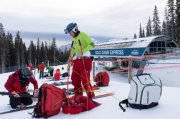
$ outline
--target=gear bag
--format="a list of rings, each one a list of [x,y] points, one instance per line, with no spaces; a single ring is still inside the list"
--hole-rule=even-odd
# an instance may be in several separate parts
[[[109,78],[109,74],[108,73],[104,71],[105,72],[100,72],[95,76],[94,81],[95,81],[97,86],[101,87],[102,86],[108,86],[109,84],[110,79]]]
[[[64,104],[62,107],[62,111],[64,114],[68,114],[68,113],[72,114],[76,114],[86,111],[90,110],[100,105],[99,103],[92,100],[85,96],[79,95],[75,96],[73,96],[67,99],[66,102],[67,102],[65,106]],[[69,102],[69,106],[68,104]]]
[[[38,101],[35,108],[34,107],[33,117],[39,118],[43,117],[45,118],[58,114],[60,111],[60,107],[61,109],[63,99],[65,99],[65,95],[63,89],[61,89],[51,84],[44,83],[40,88],[39,91]]]
[[[162,90],[162,84],[161,80],[156,77],[155,77],[150,74],[146,74],[146,73],[144,74],[140,74],[133,77],[132,78],[130,85],[130,90],[129,94],[128,99],[126,99],[120,102],[119,105],[124,112],[125,110],[121,104],[126,104],[128,107],[128,105],[133,108],[140,109],[146,109],[154,107],[158,105],[158,102],[161,96]]]

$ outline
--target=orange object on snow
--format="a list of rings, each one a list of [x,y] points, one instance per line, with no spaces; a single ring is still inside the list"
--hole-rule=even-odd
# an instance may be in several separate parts
[[[61,72],[60,74],[60,69],[56,69],[56,71],[54,75],[54,80],[57,80],[55,81],[60,80],[60,76]]]
[[[104,72],[100,72],[96,75],[94,80],[96,83],[96,85],[101,87],[102,86],[108,86],[110,81],[109,75],[105,70]]]

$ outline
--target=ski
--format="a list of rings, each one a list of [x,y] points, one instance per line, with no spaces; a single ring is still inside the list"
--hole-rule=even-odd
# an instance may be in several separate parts
[[[112,96],[116,93],[112,92],[109,92],[111,93],[107,93],[95,96],[95,97],[92,98],[95,99],[96,99],[104,97]]]
[[[74,88],[67,89],[69,90],[67,91],[68,90],[64,88],[65,93],[69,95],[73,95],[74,93]],[[101,89],[99,87],[95,86],[93,86],[92,89],[93,91]],[[86,92],[84,89],[83,92]]]
[[[72,82],[55,82],[51,84],[54,84],[52,85],[58,86],[70,84],[72,84]]]
[[[104,97],[112,96],[116,93],[112,92],[107,93],[98,95],[97,95],[91,99],[96,99]],[[69,95],[73,95],[74,93],[74,88],[67,89],[69,90],[67,91],[68,90],[64,88],[64,91],[66,95],[68,94]],[[99,90],[99,87],[97,87],[93,86],[93,91],[98,90]],[[85,93],[85,90],[84,91]]]
[[[23,108],[19,108],[10,110],[8,111],[0,112],[0,115],[7,114],[7,113],[11,113],[21,111],[30,109],[35,108],[36,105],[31,105],[33,106],[27,106]]]
[[[47,79],[49,80],[45,80],[44,82],[55,81],[54,79]],[[61,78],[60,80],[57,81],[64,80],[65,80],[65,78]]]
[[[20,97],[29,97],[33,98],[35,96],[28,94],[19,94]],[[5,95],[13,96],[11,93],[7,92],[0,92],[0,95],[4,96]]]

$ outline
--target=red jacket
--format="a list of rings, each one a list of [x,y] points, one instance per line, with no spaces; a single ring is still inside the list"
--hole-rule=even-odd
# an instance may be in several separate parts
[[[40,64],[39,63],[38,68],[42,73],[44,71],[45,67],[45,65],[44,64]]]
[[[15,91],[19,93],[23,93],[26,92],[26,89],[30,82],[34,85],[34,89],[38,89],[38,84],[36,80],[32,77],[31,77],[27,83],[26,83],[24,87],[22,87],[19,80],[20,80],[19,77],[18,73],[19,75],[19,70],[17,71],[11,75],[9,77],[5,84],[5,87],[8,91],[9,92]]]
[[[56,71],[54,75],[54,80],[57,80],[55,81],[60,80],[60,70],[58,69],[56,69]]]

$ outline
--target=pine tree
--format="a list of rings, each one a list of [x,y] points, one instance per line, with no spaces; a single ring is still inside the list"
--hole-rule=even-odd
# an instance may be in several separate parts
[[[56,45],[56,41],[55,37],[53,37],[51,49],[53,56],[53,65],[55,65],[56,55],[56,50],[57,46]]]
[[[20,32],[18,31],[15,38],[15,42],[16,56],[16,64],[18,68],[19,68],[24,65],[25,65],[24,52],[26,49],[25,48],[25,44],[23,44],[22,38],[20,36]]]
[[[137,39],[137,37],[136,33],[134,33],[134,37],[132,38]]]
[[[146,35],[147,37],[152,36],[152,27],[151,18],[149,16],[149,19],[147,23],[146,30]]]
[[[1,69],[2,71],[0,72],[5,73],[6,63],[6,55],[7,51],[6,47],[7,45],[7,41],[5,33],[3,33],[1,39],[2,37],[2,41],[1,54]]]
[[[175,37],[176,33],[175,32],[175,7],[174,0],[168,0],[167,7],[168,7],[168,11],[169,23],[169,30],[170,34],[169,32],[171,38],[174,40],[176,40]]]
[[[162,30],[161,34],[163,35],[167,35],[166,32],[166,26],[167,26],[165,21],[163,21],[162,28]]]
[[[161,31],[160,20],[159,19],[157,6],[156,5],[154,10],[153,17],[153,35],[161,35]]]
[[[180,0],[176,0],[176,16],[177,14],[176,19],[176,38],[179,45],[180,43]]]
[[[42,62],[46,62],[44,61],[45,59],[45,49],[44,44],[45,43],[41,42],[40,54],[39,57],[40,55],[39,61]]]
[[[47,42],[45,40],[45,62],[48,62],[48,52],[49,54],[48,46]]]
[[[15,50],[14,46],[13,37],[11,33],[7,33],[8,46],[7,46],[9,50],[9,54],[7,58],[7,62],[9,69],[10,71],[11,69],[11,67],[15,65],[15,59],[14,61],[15,55]]]
[[[29,46],[28,51],[29,56],[28,59],[30,59],[26,61],[28,61],[28,64],[32,64],[32,61],[34,63],[33,59],[35,58],[33,54],[34,50],[34,45],[33,41],[31,41]]]
[[[37,48],[36,55],[37,53],[36,58],[37,56],[36,60],[37,58],[37,64],[41,63],[40,62],[40,39],[38,37],[37,42],[37,47],[36,50]]]
[[[4,28],[2,23],[0,23],[0,36],[1,36],[5,33]]]
[[[143,27],[142,37],[145,37],[145,32]]]
[[[1,66],[1,71],[0,72],[4,73],[5,71],[6,56],[6,37],[3,25],[2,24],[1,22],[0,24],[0,58],[1,56],[0,60],[1,64],[0,62]]]
[[[142,38],[143,37],[143,33],[141,24],[140,22],[139,34],[139,38]]]
[[[167,8],[165,8],[165,18],[162,25],[162,31],[163,35],[171,36],[170,35],[170,23],[169,19],[168,12]]]
[[[11,49],[10,47],[14,47],[12,45],[13,42],[11,41],[12,39],[11,40],[12,35],[11,37],[9,33],[8,32],[5,38],[6,39],[4,43],[5,57],[5,66],[7,70],[7,67],[10,67],[10,50],[11,52],[10,48]]]
[[[28,49],[28,52],[31,53],[31,63],[30,60],[30,53],[28,59],[29,59],[29,63],[33,65],[36,65],[37,61],[36,63],[37,59],[37,55],[36,57],[37,53],[36,54],[37,50],[36,52],[36,46],[32,40]],[[30,50],[31,50],[31,51],[30,52]]]

